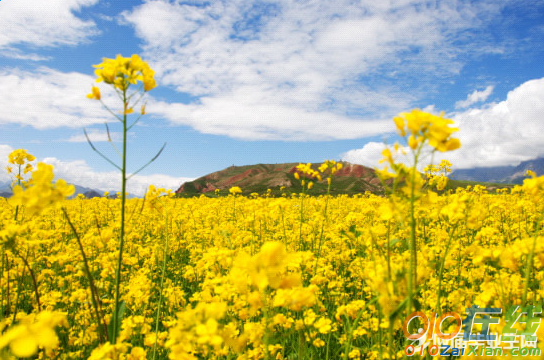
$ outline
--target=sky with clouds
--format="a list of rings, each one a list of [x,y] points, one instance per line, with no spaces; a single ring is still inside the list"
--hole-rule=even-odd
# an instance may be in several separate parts
[[[544,121],[544,1],[530,0],[447,0],[334,0],[214,0],[208,1],[140,0],[0,0],[0,161],[3,169],[9,151],[24,147],[40,160],[55,165],[57,176],[80,185],[105,190],[119,188],[119,173],[91,149],[83,133],[84,127],[97,147],[116,160],[118,155],[108,140],[104,123],[108,124],[113,145],[120,147],[120,124],[97,102],[86,98],[95,80],[92,65],[100,63],[103,57],[139,55],[154,69],[158,86],[147,94],[147,113],[129,133],[129,168],[136,169],[153,157],[166,141],[166,148],[155,162],[131,180],[128,190],[140,194],[149,183],[175,189],[184,181],[233,165],[288,162],[320,162],[326,159],[339,159],[376,167],[385,142],[393,143],[398,140],[391,117],[416,107],[438,114],[441,110],[458,125],[462,149],[447,155],[457,168],[511,165],[543,155]],[[115,97],[99,83],[105,102],[116,108]],[[0,182],[9,178],[1,172]]]

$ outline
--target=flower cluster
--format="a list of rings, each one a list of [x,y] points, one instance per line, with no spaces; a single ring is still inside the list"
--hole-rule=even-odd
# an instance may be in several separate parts
[[[171,197],[175,195],[171,189],[160,188],[156,188],[154,185],[150,185],[147,192],[145,196],[146,201],[148,206],[162,212],[164,208],[161,202],[160,196],[164,194],[168,197]]]
[[[442,190],[446,187],[448,179],[447,174],[451,172],[451,168],[452,164],[447,160],[442,160],[439,165],[429,165],[425,167],[424,172],[426,173],[429,186],[436,186],[436,190]]]
[[[12,151],[8,156],[8,162],[11,164],[16,164],[21,165],[25,164],[26,161],[30,162],[35,160],[35,157],[27,152],[27,150],[23,149],[19,149]]]
[[[454,150],[460,147],[460,141],[455,138],[451,138],[451,134],[459,130],[448,126],[454,123],[452,120],[443,118],[443,112],[438,116],[424,112],[418,109],[414,109],[409,113],[402,113],[393,119],[400,135],[404,137],[409,133],[408,144],[410,148],[414,150],[422,146],[425,141],[428,141],[430,146],[437,150],[442,152]]]
[[[330,171],[330,175],[327,179],[328,184],[329,186],[331,185],[332,177],[335,173],[343,168],[343,164],[341,163],[337,163],[336,161],[332,160],[326,160],[320,165],[319,170],[321,173],[325,173],[328,169]]]
[[[58,337],[55,331],[55,327],[60,326],[68,326],[65,314],[57,312],[44,311],[37,314],[33,314],[26,316],[16,325],[9,327],[0,337],[0,355],[6,354],[4,349],[9,348],[12,354],[20,358],[24,358],[36,355],[39,349],[44,349],[47,355],[51,355],[52,351],[58,347],[59,341]],[[5,326],[7,321],[3,321],[0,325],[0,332]]]
[[[39,214],[43,210],[63,200],[75,192],[74,186],[68,184],[62,179],[57,180],[53,185],[52,181],[54,177],[53,170],[53,166],[39,162],[38,169],[32,172],[31,186],[26,189],[18,185],[13,188],[13,195],[9,200],[10,204],[14,206],[22,204],[29,215]]]
[[[33,167],[31,163],[35,160],[35,157],[27,152],[27,150],[23,149],[18,149],[11,152],[8,156],[8,163],[15,165],[17,165],[18,169],[17,173],[14,176],[14,181],[12,182],[12,186],[16,183],[23,186],[27,184],[24,180],[23,175],[28,173],[32,171]],[[13,173],[13,167],[8,165],[6,169],[9,175]]]
[[[96,68],[95,73],[97,76],[97,82],[103,81],[107,84],[113,85],[117,90],[124,91],[132,84],[136,84],[139,80],[143,83],[143,87],[146,92],[154,88],[156,85],[154,78],[154,72],[147,63],[142,60],[138,55],[134,54],[128,59],[119,55],[114,59],[104,58],[102,64],[92,66]],[[94,87],[91,93],[88,97],[100,100],[100,92]]]

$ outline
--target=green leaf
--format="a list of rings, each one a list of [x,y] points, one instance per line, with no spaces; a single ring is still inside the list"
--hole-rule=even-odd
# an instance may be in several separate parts
[[[118,325],[117,327],[115,336],[113,336],[114,318],[115,314],[116,313],[112,314],[112,318],[108,325],[108,338],[110,339],[110,343],[114,337],[116,340],[119,334],[122,322],[126,308],[126,304],[124,300],[122,300],[119,304],[119,308],[117,316],[117,321]]]
[[[396,238],[394,240],[393,238],[390,242],[390,247],[394,246],[395,245],[401,241],[400,239]]]

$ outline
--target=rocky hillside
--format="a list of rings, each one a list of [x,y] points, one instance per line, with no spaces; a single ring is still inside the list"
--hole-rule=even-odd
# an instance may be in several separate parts
[[[294,175],[298,163],[284,163],[280,164],[262,164],[242,166],[232,166],[220,171],[209,174],[192,181],[183,183],[176,192],[181,195],[194,195],[213,192],[218,188],[223,194],[234,186],[240,187],[246,196],[254,192],[261,194],[271,189],[274,194],[279,194],[281,186],[285,188],[282,192],[298,192],[302,191],[300,181],[295,179]],[[382,186],[373,169],[360,165],[342,162],[343,168],[335,174],[331,189],[331,194],[353,194],[368,191],[379,193],[383,192]],[[316,182],[314,188],[309,191],[313,194],[326,194],[327,186],[326,179],[320,182]],[[313,169],[317,169],[320,164],[315,164]]]

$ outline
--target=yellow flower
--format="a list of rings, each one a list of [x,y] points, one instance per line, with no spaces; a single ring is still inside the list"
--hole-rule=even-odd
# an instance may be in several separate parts
[[[442,152],[454,150],[460,147],[460,140],[450,137],[452,133],[459,130],[448,126],[454,123],[452,120],[443,118],[443,113],[437,116],[422,111],[418,109],[414,109],[409,113],[401,113],[398,117],[393,118],[398,128],[403,130],[399,132],[405,137],[404,126],[405,121],[411,134],[409,141],[409,145],[413,150],[417,147],[416,142],[428,140],[430,145],[437,150]]]
[[[410,135],[409,139],[408,140],[408,144],[411,149],[415,150],[417,147],[419,143],[419,141],[413,136],[415,135]]]
[[[13,195],[8,201],[13,205],[23,205],[31,215],[40,213],[44,209],[57,203],[74,193],[75,189],[73,185],[68,185],[63,179],[59,179],[55,184],[51,184],[54,177],[53,170],[53,166],[42,163],[38,163],[38,169],[32,172],[32,185],[25,190],[18,185],[13,188]]]
[[[108,84],[114,85],[115,88],[124,91],[128,89],[131,84],[135,84],[139,81],[142,81],[146,92],[154,88],[156,85],[154,78],[154,72],[147,63],[143,61],[138,55],[134,54],[129,58],[125,58],[120,55],[117,55],[116,59],[104,58],[102,63],[94,66],[96,68],[95,73],[97,76],[97,82],[103,81]],[[93,93],[91,94],[91,98],[97,98],[93,86]]]
[[[27,152],[27,150],[23,149],[19,149],[12,151],[8,156],[8,162],[12,164],[15,164],[22,165],[27,161],[34,161],[35,157]]]
[[[403,118],[399,117],[394,117],[394,121],[396,126],[398,130],[400,135],[404,137],[406,135],[405,126],[405,122]]]
[[[229,189],[229,192],[234,195],[240,193],[242,193],[242,191],[239,186],[234,186]]]
[[[95,86],[92,87],[92,92],[86,96],[88,97],[86,98],[100,100],[101,98],[101,96],[99,88]]]
[[[25,317],[21,323],[10,327],[5,333],[0,336],[0,351],[8,346],[13,354],[18,357],[23,358],[30,357],[37,353],[38,348],[43,348],[47,351],[50,351],[58,346],[59,341],[55,332],[54,328],[59,325],[68,326],[65,315],[57,312],[43,311],[36,315],[29,315]]]

